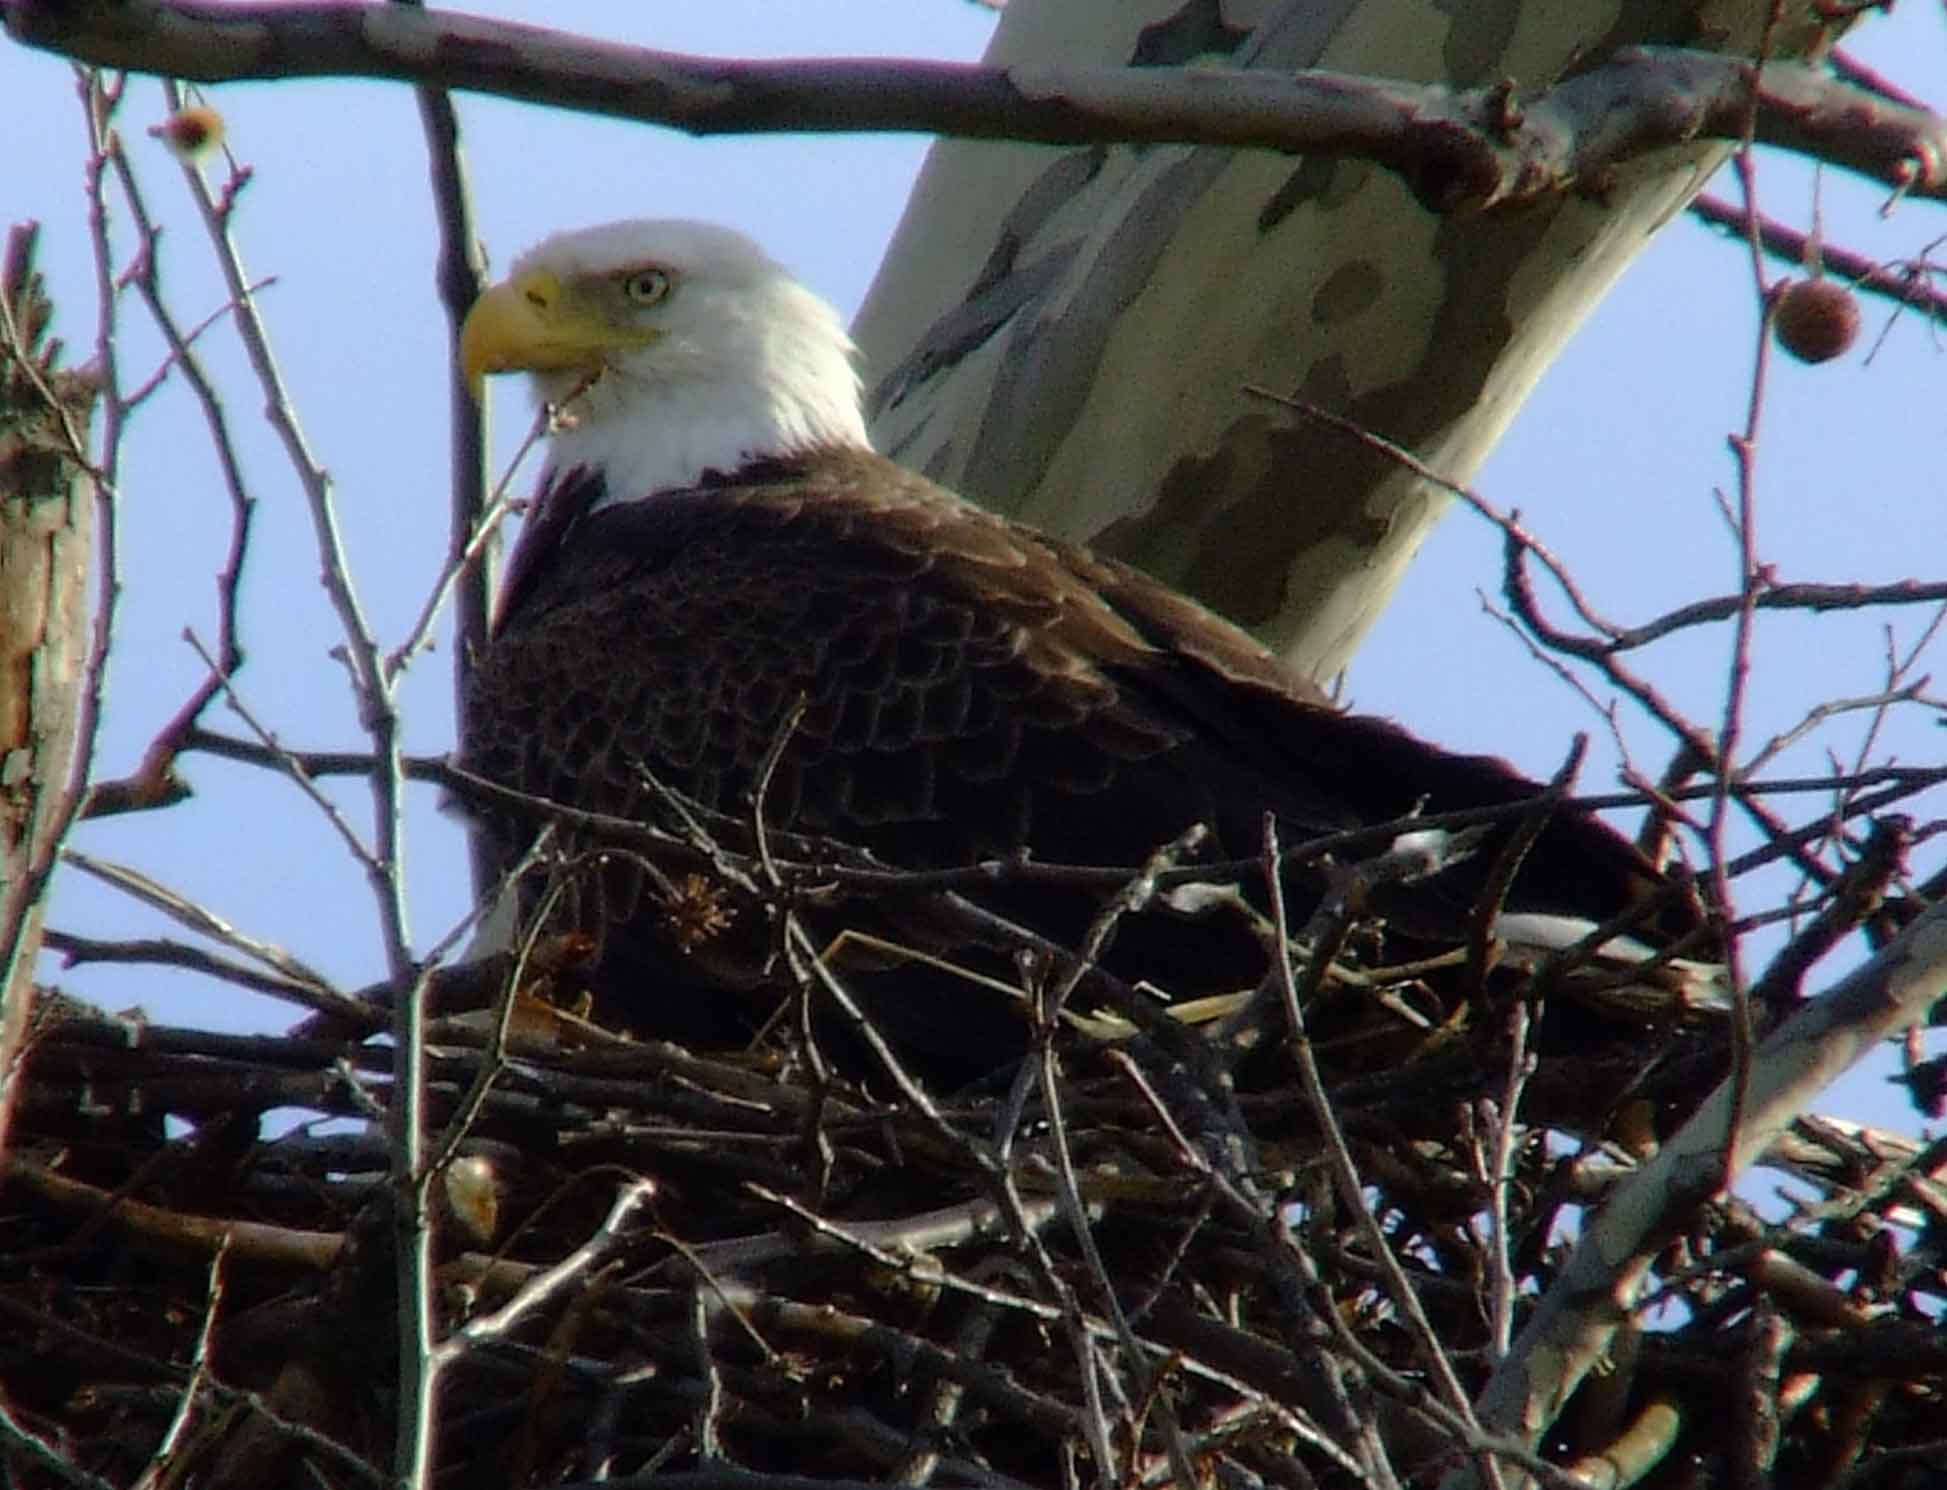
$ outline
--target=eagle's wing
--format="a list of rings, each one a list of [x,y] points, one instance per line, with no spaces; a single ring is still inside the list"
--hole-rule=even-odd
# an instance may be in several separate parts
[[[759,773],[799,699],[804,706],[765,786],[766,823],[839,841],[901,868],[932,868],[1025,851],[1040,862],[1134,866],[1194,822],[1211,825],[1223,857],[1255,855],[1265,811],[1277,813],[1290,840],[1405,815],[1423,801],[1434,810],[1521,801],[1537,789],[1501,763],[1443,752],[1384,722],[1340,713],[1243,633],[1135,572],[997,519],[868,452],[835,453],[747,468],[736,481],[600,508],[547,536],[553,552],[516,556],[525,580],[473,682],[462,761],[478,773],[531,794],[622,817],[651,811],[647,772],[713,810],[746,818]],[[1510,903],[1606,920],[1654,879],[1628,843],[1593,819],[1563,814],[1544,833]],[[645,913],[639,880],[615,869],[574,918],[640,933]],[[1207,961],[1217,980],[1254,977],[1262,957],[1208,954],[1168,944],[1179,970]],[[1443,899],[1463,908],[1486,875],[1492,851],[1463,867]],[[1007,903],[1032,917],[1061,898],[1036,889]],[[508,831],[503,846],[516,852],[526,833]],[[1058,922],[1077,930],[1072,905]]]

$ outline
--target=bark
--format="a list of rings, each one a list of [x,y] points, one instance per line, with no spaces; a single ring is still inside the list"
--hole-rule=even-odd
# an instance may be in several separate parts
[[[1413,450],[1450,478],[1469,480],[1558,350],[1624,268],[1725,157],[1727,146],[1701,145],[1664,150],[1619,169],[1598,198],[1564,198],[1493,212],[1434,216],[1395,175],[1369,163],[1195,146],[1039,147],[947,140],[936,144],[854,330],[873,372],[872,427],[882,449],[988,505],[1133,561],[1256,630],[1316,677],[1336,673],[1380,611],[1447,499],[1397,466],[1244,391],[1254,383],[1321,404]],[[1011,0],[986,59],[989,63],[1208,64],[1267,69],[1319,68],[1470,88],[1506,80],[1537,91],[1639,44],[1702,47],[1756,56],[1770,5],[1764,0],[1674,0],[1625,6],[1492,0],[1460,7],[1408,0]],[[1770,56],[1805,55],[1821,38],[1795,21],[1772,36]]]
[[[31,1009],[46,873],[74,809],[72,771],[79,703],[89,649],[89,575],[93,521],[93,488],[74,451],[85,444],[96,387],[85,375],[55,371],[56,344],[42,346],[50,309],[30,268],[34,234],[30,225],[10,234],[0,287],[5,313],[0,315],[0,1150],[4,1150],[7,1125]]]
[[[1778,60],[1758,70],[1743,56],[1679,47],[1625,48],[1540,90],[1496,78],[1470,89],[1335,71],[1023,62],[1000,67],[873,57],[767,61],[689,56],[485,18],[328,0],[66,0],[13,0],[3,14],[9,36],[82,62],[210,83],[331,76],[389,78],[433,90],[468,90],[697,133],[919,131],[951,137],[1080,146],[1144,143],[1257,148],[1323,160],[1352,156],[1397,172],[1431,212],[1449,214],[1522,204],[1568,192],[1606,192],[1617,166],[1650,151],[1708,139],[1773,143],[1876,178],[1912,196],[1947,196],[1947,126],[1925,109],[1820,67]]]

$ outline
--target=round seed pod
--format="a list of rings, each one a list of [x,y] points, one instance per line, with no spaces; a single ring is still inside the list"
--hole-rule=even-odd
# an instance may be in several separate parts
[[[1849,287],[1823,277],[1792,281],[1778,293],[1774,312],[1773,331],[1781,348],[1799,360],[1816,365],[1844,354],[1857,338],[1862,318],[1855,294]]]

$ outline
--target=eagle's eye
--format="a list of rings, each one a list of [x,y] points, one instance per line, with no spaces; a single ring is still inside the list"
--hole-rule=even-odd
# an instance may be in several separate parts
[[[652,306],[667,298],[672,286],[671,276],[660,268],[646,268],[632,272],[623,279],[622,286],[624,293],[633,304],[643,307]]]

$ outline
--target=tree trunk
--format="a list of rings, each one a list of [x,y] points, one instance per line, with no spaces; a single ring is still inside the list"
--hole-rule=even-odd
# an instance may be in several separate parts
[[[1447,499],[1382,458],[1243,391],[1253,383],[1319,403],[1406,447],[1455,480],[1470,479],[1547,365],[1619,273],[1726,156],[1722,145],[1671,150],[1634,164],[1597,200],[1562,200],[1484,215],[1435,217],[1391,174],[1370,164],[1196,146],[1071,149],[941,141],[934,148],[854,329],[874,376],[872,423],[880,448],[981,502],[1140,565],[1255,630],[1315,677],[1337,672],[1383,606]],[[1663,44],[1757,52],[1769,0],[1437,4],[1410,0],[1011,0],[987,56],[988,62],[1209,63],[1278,69],[1321,68],[1472,88],[1507,79],[1532,92],[1634,44]],[[1773,55],[1803,53],[1816,34],[1794,23],[1773,38]]]
[[[34,233],[31,224],[10,233],[0,287],[6,310],[0,317],[0,1152],[5,1140],[32,1001],[46,875],[74,806],[70,793],[79,699],[88,657],[88,575],[93,533],[93,488],[86,469],[72,457],[76,443],[84,447],[97,388],[87,376],[53,370],[58,344],[40,347],[50,309],[30,268]]]

